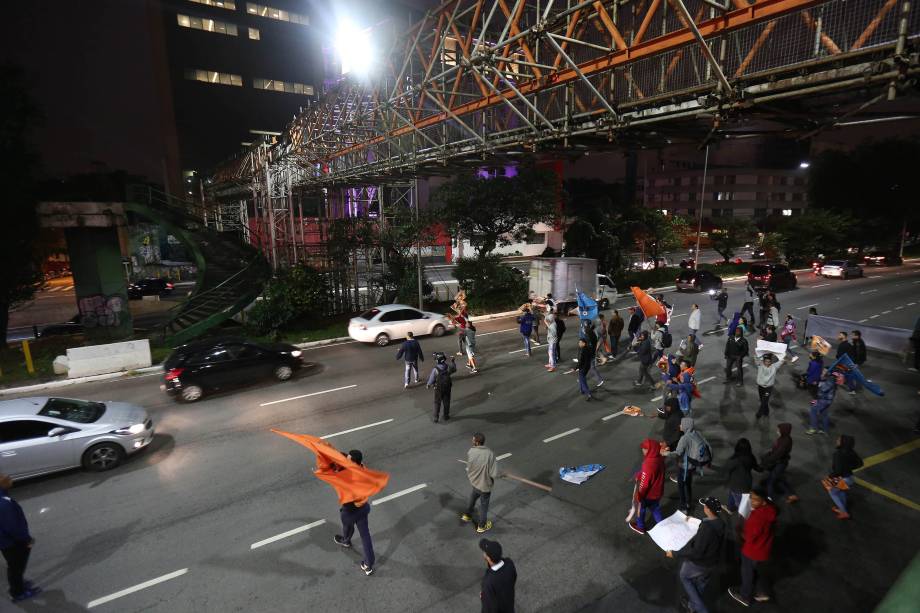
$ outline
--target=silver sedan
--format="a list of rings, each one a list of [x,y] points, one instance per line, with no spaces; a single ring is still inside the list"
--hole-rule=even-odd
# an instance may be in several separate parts
[[[144,409],[131,404],[119,402],[101,402],[73,399],[46,397],[31,397],[0,402],[0,471],[16,479],[21,479],[81,466],[89,471],[104,471],[118,466],[127,456],[144,448],[152,441],[155,427]]]

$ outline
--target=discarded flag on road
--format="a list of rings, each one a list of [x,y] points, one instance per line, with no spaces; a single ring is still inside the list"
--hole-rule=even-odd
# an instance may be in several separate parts
[[[660,303],[638,287],[630,287],[631,290],[637,302],[645,317],[655,317],[666,314],[665,307]]]
[[[871,392],[879,396],[884,396],[884,391],[875,383],[865,378],[858,367],[852,360],[848,354],[844,354],[828,367],[831,372],[837,371],[842,372],[848,382],[855,381],[859,383]]]
[[[594,475],[604,469],[606,465],[594,464],[590,464],[574,467],[560,467],[559,474],[561,479],[576,484],[582,484]]]
[[[578,310],[579,319],[592,321],[598,317],[598,306],[595,300],[585,295],[582,291],[578,290],[576,296],[579,309]]]
[[[347,456],[319,437],[308,435],[291,433],[275,429],[271,431],[294,441],[313,451],[316,457],[317,467],[314,473],[319,479],[325,481],[334,488],[338,496],[340,506],[350,502],[363,502],[380,491],[388,484],[389,473],[369,469],[350,460]]]

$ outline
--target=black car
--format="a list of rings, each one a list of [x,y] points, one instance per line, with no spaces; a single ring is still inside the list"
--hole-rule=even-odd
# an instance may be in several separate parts
[[[864,265],[869,266],[887,266],[902,265],[903,261],[902,257],[896,254],[881,252],[873,252],[864,256]]]
[[[140,299],[144,296],[161,296],[171,294],[174,288],[174,284],[167,280],[156,278],[146,278],[134,282],[128,285],[127,290],[129,299]]]
[[[50,336],[55,336],[81,334],[85,332],[84,326],[81,321],[81,315],[78,314],[67,322],[56,323],[47,325],[38,330],[35,338],[40,338]]]
[[[695,270],[691,269],[682,271],[675,280],[677,291],[689,290],[698,291],[706,291],[714,289],[721,289],[723,282],[722,278],[707,270]]]
[[[767,254],[766,249],[762,247],[757,247],[752,250],[752,259],[767,259]]]
[[[747,276],[748,281],[753,288],[765,288],[771,290],[794,289],[797,285],[796,275],[786,265],[777,263],[764,263],[760,264],[753,264],[750,269]]]
[[[213,338],[194,342],[176,348],[164,363],[164,383],[162,387],[167,393],[188,402],[198,401],[206,392],[233,387],[258,379],[273,377],[280,381],[289,380],[302,365],[302,351],[293,345],[278,343],[261,343],[238,338]]]

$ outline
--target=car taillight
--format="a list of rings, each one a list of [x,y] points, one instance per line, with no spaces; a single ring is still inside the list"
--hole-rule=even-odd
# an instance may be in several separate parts
[[[169,289],[174,289],[174,284],[172,283],[167,282],[166,284],[166,288]]]
[[[173,368],[166,373],[165,378],[166,381],[171,381],[178,378],[185,370],[182,368]]]

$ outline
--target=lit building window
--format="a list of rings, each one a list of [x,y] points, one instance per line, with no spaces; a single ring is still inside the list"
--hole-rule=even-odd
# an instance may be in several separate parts
[[[253,88],[305,95],[314,95],[314,86],[297,83],[286,82],[278,80],[253,78]]]
[[[235,24],[215,20],[206,18],[194,17],[181,14],[177,14],[177,21],[179,26],[192,29],[218,33],[231,36],[237,36],[238,32]]]
[[[785,216],[792,216],[793,212],[792,209],[783,209],[782,211],[782,215]]]
[[[234,0],[188,0],[191,2],[231,10],[236,10],[236,6]]]
[[[260,40],[260,30],[256,28],[249,27],[248,29],[248,33],[249,39],[254,40]]]
[[[308,16],[267,6],[246,2],[247,13],[259,16],[304,25],[309,25],[309,20]]]
[[[213,71],[197,69],[186,69],[185,74],[185,79],[209,83],[242,87],[242,77],[238,75]]]

